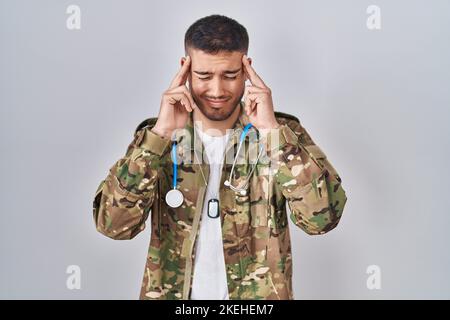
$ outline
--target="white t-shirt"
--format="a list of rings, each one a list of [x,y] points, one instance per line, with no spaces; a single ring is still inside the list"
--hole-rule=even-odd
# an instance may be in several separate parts
[[[222,232],[220,216],[216,218],[211,218],[207,215],[208,201],[213,198],[219,199],[219,188],[225,148],[230,135],[228,134],[222,136],[216,137],[208,135],[196,128],[199,137],[202,141],[210,166],[210,171],[208,184],[205,196],[199,234],[196,245],[196,249],[191,297],[194,300],[229,300],[222,237]]]

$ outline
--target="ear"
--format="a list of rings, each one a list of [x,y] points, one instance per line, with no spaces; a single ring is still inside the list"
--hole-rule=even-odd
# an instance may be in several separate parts
[[[186,60],[186,57],[182,57],[180,61],[180,65],[183,66]]]

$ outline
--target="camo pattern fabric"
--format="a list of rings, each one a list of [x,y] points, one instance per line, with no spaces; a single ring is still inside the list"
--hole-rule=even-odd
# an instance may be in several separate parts
[[[241,110],[226,148],[219,195],[219,205],[229,298],[233,300],[254,299],[293,299],[291,242],[288,225],[288,215],[295,225],[308,234],[313,235],[323,234],[335,228],[340,220],[347,198],[339,176],[320,147],[316,145],[295,116],[279,112],[274,112],[280,127],[262,135],[252,126],[243,142],[243,152],[235,155],[243,129],[249,122],[241,101]],[[172,187],[172,141],[151,131],[158,118],[151,118],[142,122],[135,131],[134,138],[127,148],[125,156],[114,163],[105,179],[98,186],[93,203],[93,215],[96,227],[99,232],[115,240],[132,239],[144,229],[150,215],[151,235],[139,299],[190,299],[196,243],[201,224],[203,203],[206,187],[200,168],[208,181],[209,165],[195,160],[202,159],[203,146],[195,136],[192,112],[185,128],[176,132],[172,138],[176,143],[176,154],[178,162],[177,188],[183,193],[184,199],[181,207],[173,208],[166,204],[165,195]],[[238,156],[232,186],[246,188],[246,195],[234,191],[223,184],[229,177],[234,156]],[[265,155],[255,164],[252,156],[257,146],[262,146]],[[319,169],[320,174],[311,174],[313,168]],[[252,165],[255,169],[250,176]]]

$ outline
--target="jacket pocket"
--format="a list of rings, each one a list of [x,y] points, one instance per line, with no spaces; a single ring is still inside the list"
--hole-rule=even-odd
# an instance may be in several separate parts
[[[270,205],[273,192],[271,187],[270,176],[262,174],[258,175],[255,174],[252,178],[250,184],[250,198],[249,196],[251,227],[270,227],[271,211],[271,205]]]
[[[266,205],[252,205],[250,209],[250,215],[251,223],[250,223],[252,227],[268,227],[269,225],[270,215],[270,211],[268,206]]]
[[[240,284],[240,291],[239,293],[240,299],[252,299],[256,300],[263,299],[280,299],[280,297],[273,281],[272,273],[270,269],[266,264],[255,262],[248,266],[246,274],[243,278]]]

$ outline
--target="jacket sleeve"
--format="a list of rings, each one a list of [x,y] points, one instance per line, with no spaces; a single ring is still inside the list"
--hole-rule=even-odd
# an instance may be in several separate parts
[[[93,215],[96,227],[99,232],[113,239],[119,240],[132,239],[145,228],[145,222],[151,209],[157,190],[158,173],[163,163],[163,155],[169,150],[170,139],[162,137],[151,131],[149,126],[136,131],[133,140],[128,146],[125,156],[120,159],[111,167],[107,176],[98,186],[93,203]]]
[[[345,192],[341,184],[341,179],[321,149],[313,141],[305,129],[297,121],[289,120],[277,129],[272,130],[264,137],[265,145],[268,150],[269,157],[275,166],[274,174],[276,182],[276,187],[281,189],[281,192],[286,199],[291,210],[291,220],[306,233],[312,235],[317,235],[325,233],[335,228],[339,222],[347,199]],[[276,139],[272,138],[276,134]]]

